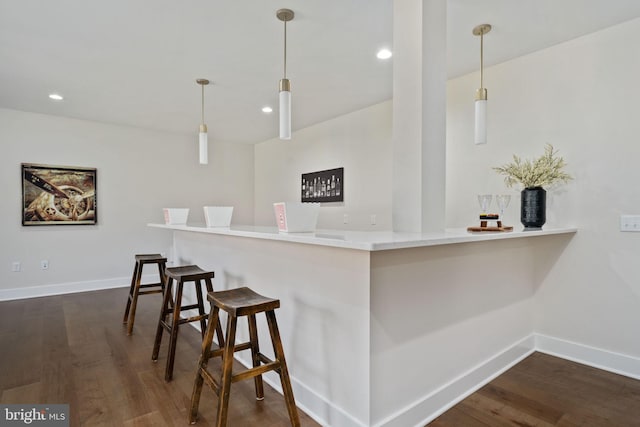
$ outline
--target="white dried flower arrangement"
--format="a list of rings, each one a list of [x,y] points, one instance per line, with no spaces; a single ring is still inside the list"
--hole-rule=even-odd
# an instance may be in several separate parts
[[[532,161],[528,159],[523,161],[520,157],[513,155],[513,161],[502,166],[492,168],[499,173],[505,176],[505,184],[509,187],[519,183],[525,188],[540,187],[548,186],[560,181],[565,183],[574,178],[562,170],[567,165],[562,157],[557,157],[557,152],[552,145],[546,144],[544,155]]]

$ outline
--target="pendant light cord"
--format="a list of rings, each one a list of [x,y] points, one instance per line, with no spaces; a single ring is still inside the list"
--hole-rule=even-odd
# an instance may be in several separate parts
[[[284,77],[286,80],[287,74],[287,21],[284,21]]]
[[[484,88],[483,81],[483,40],[484,32],[482,32],[480,38],[481,36],[481,47],[480,52],[481,56],[480,61],[481,66],[480,75],[481,79],[481,83],[480,87],[483,88]]]
[[[202,104],[201,108],[202,120],[202,124],[204,124],[204,84],[201,85],[202,91],[202,95],[201,100]]]

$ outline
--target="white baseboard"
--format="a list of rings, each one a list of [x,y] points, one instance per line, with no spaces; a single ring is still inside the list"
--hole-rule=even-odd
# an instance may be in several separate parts
[[[536,351],[640,380],[640,358],[613,352],[553,337],[535,333],[499,353],[418,401],[375,425],[375,427],[397,427],[412,426],[421,427],[427,424],[480,388],[531,354]]]
[[[607,371],[640,380],[640,358],[613,352],[606,350],[585,345],[541,334],[535,334],[536,350],[543,353],[569,360],[586,365]]]
[[[0,301],[5,301],[40,297],[83,292],[115,288],[126,287],[130,286],[131,281],[131,277],[116,278],[78,282],[74,282],[50,285],[5,289],[0,289]],[[142,275],[142,283],[150,283],[158,281],[157,274]]]
[[[534,336],[530,335],[498,353],[417,401],[374,425],[377,427],[402,427],[413,426],[420,427],[424,426],[465,398],[534,352],[535,341]]]
[[[298,381],[295,377],[291,377],[292,386],[297,406],[322,426],[339,427],[367,427],[367,425],[332,403],[309,388],[304,384]],[[263,380],[282,395],[282,390],[279,377],[275,372],[269,372],[263,375]],[[251,361],[241,358],[236,355],[235,359],[248,368],[252,366]]]

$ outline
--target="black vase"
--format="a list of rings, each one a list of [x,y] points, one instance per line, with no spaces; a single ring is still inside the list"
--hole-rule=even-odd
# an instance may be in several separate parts
[[[521,191],[521,222],[524,226],[525,230],[534,230],[541,229],[546,221],[546,191],[541,187],[529,187]]]

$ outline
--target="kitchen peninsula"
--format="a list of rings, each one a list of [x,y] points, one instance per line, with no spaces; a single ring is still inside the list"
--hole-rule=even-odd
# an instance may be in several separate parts
[[[282,300],[278,318],[296,399],[299,405],[325,426],[411,426],[419,424],[486,379],[530,353],[533,348],[533,296],[545,274],[550,271],[575,233],[575,228],[546,228],[542,231],[468,234],[465,230],[451,230],[440,233],[359,232],[338,230],[319,230],[314,233],[278,233],[276,228],[262,227],[207,228],[200,226],[149,224],[149,226],[173,231],[173,261],[175,265],[194,264],[215,271],[214,287],[217,291],[247,285],[259,293]],[[247,338],[246,327],[240,325],[239,339]],[[267,376],[270,383],[278,388],[277,378]],[[251,363],[247,355],[239,354],[243,363]],[[268,336],[259,339],[267,344]]]

